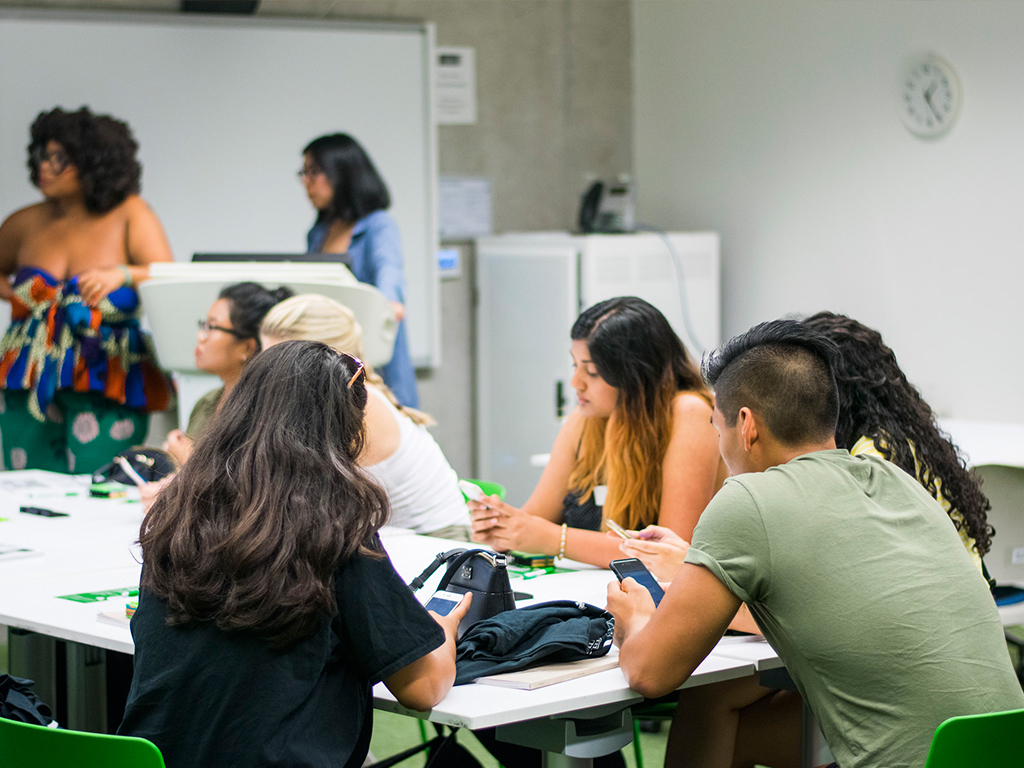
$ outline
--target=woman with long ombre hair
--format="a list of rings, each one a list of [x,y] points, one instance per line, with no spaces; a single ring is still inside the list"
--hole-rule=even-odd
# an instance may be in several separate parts
[[[168,768],[220,768],[265,765],[358,767],[364,764],[372,728],[372,685],[382,680],[404,707],[428,710],[443,698],[454,681],[456,631],[469,599],[444,618],[426,612],[396,573],[377,536],[389,513],[387,497],[355,464],[364,441],[363,420],[367,394],[362,363],[316,342],[290,341],[261,353],[252,360],[196,445],[192,458],[157,497],[140,534],[143,565],[139,605],[130,623],[135,645],[133,681],[120,733],[148,738],[160,748]]]
[[[609,538],[603,531],[609,519],[630,530],[658,523],[688,541],[703,509],[725,479],[725,468],[719,457],[717,435],[710,423],[712,399],[683,345],[659,310],[637,297],[620,297],[599,303],[583,312],[572,327],[573,385],[579,401],[558,434],[548,464],[533,494],[520,510],[491,496],[485,502],[472,502],[474,539],[499,549],[556,555],[604,567],[622,555],[616,538]]]

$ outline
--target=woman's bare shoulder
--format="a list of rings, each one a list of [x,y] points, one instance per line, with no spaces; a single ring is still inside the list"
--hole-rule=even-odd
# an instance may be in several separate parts
[[[135,193],[126,197],[121,203],[116,206],[116,209],[129,216],[156,216],[155,212],[149,204],[140,196]]]
[[[673,413],[675,418],[693,419],[697,417],[709,420],[713,409],[707,399],[692,391],[678,392],[673,401]]]
[[[49,217],[49,207],[45,200],[19,209],[10,214],[3,222],[2,226],[7,229],[13,229],[22,231],[30,229],[45,222]]]

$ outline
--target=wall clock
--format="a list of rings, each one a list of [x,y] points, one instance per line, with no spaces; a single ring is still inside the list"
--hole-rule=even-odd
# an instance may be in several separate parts
[[[936,55],[928,53],[916,55],[909,59],[901,73],[898,85],[898,107],[903,124],[915,135],[926,138],[936,138],[946,133],[956,120],[960,108],[961,88],[955,71],[948,61]]]

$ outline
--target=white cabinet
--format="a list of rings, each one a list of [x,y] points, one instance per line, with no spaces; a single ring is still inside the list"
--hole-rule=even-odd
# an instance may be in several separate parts
[[[660,308],[699,364],[702,353],[720,344],[719,279],[719,239],[717,233],[673,233],[668,236],[682,269],[682,292],[677,267],[665,241],[656,234],[604,235],[571,235],[563,233],[528,233],[484,238],[477,241],[477,452],[479,477],[506,485],[510,504],[521,505],[533,490],[543,468],[543,456],[549,452],[564,416],[576,405],[571,385],[570,328],[582,309],[614,296],[636,295]],[[681,293],[685,299],[695,339],[687,332]]]

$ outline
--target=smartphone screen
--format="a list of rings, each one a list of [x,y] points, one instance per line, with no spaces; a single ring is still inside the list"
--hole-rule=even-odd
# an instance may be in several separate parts
[[[438,590],[425,605],[426,610],[432,611],[442,616],[448,615],[459,603],[462,599],[464,595],[460,593],[456,593],[443,590]]]
[[[620,581],[628,577],[632,578],[645,587],[650,593],[656,606],[660,603],[664,596],[664,592],[653,576],[639,559],[630,558],[628,559],[615,560],[610,563],[610,567]]]

